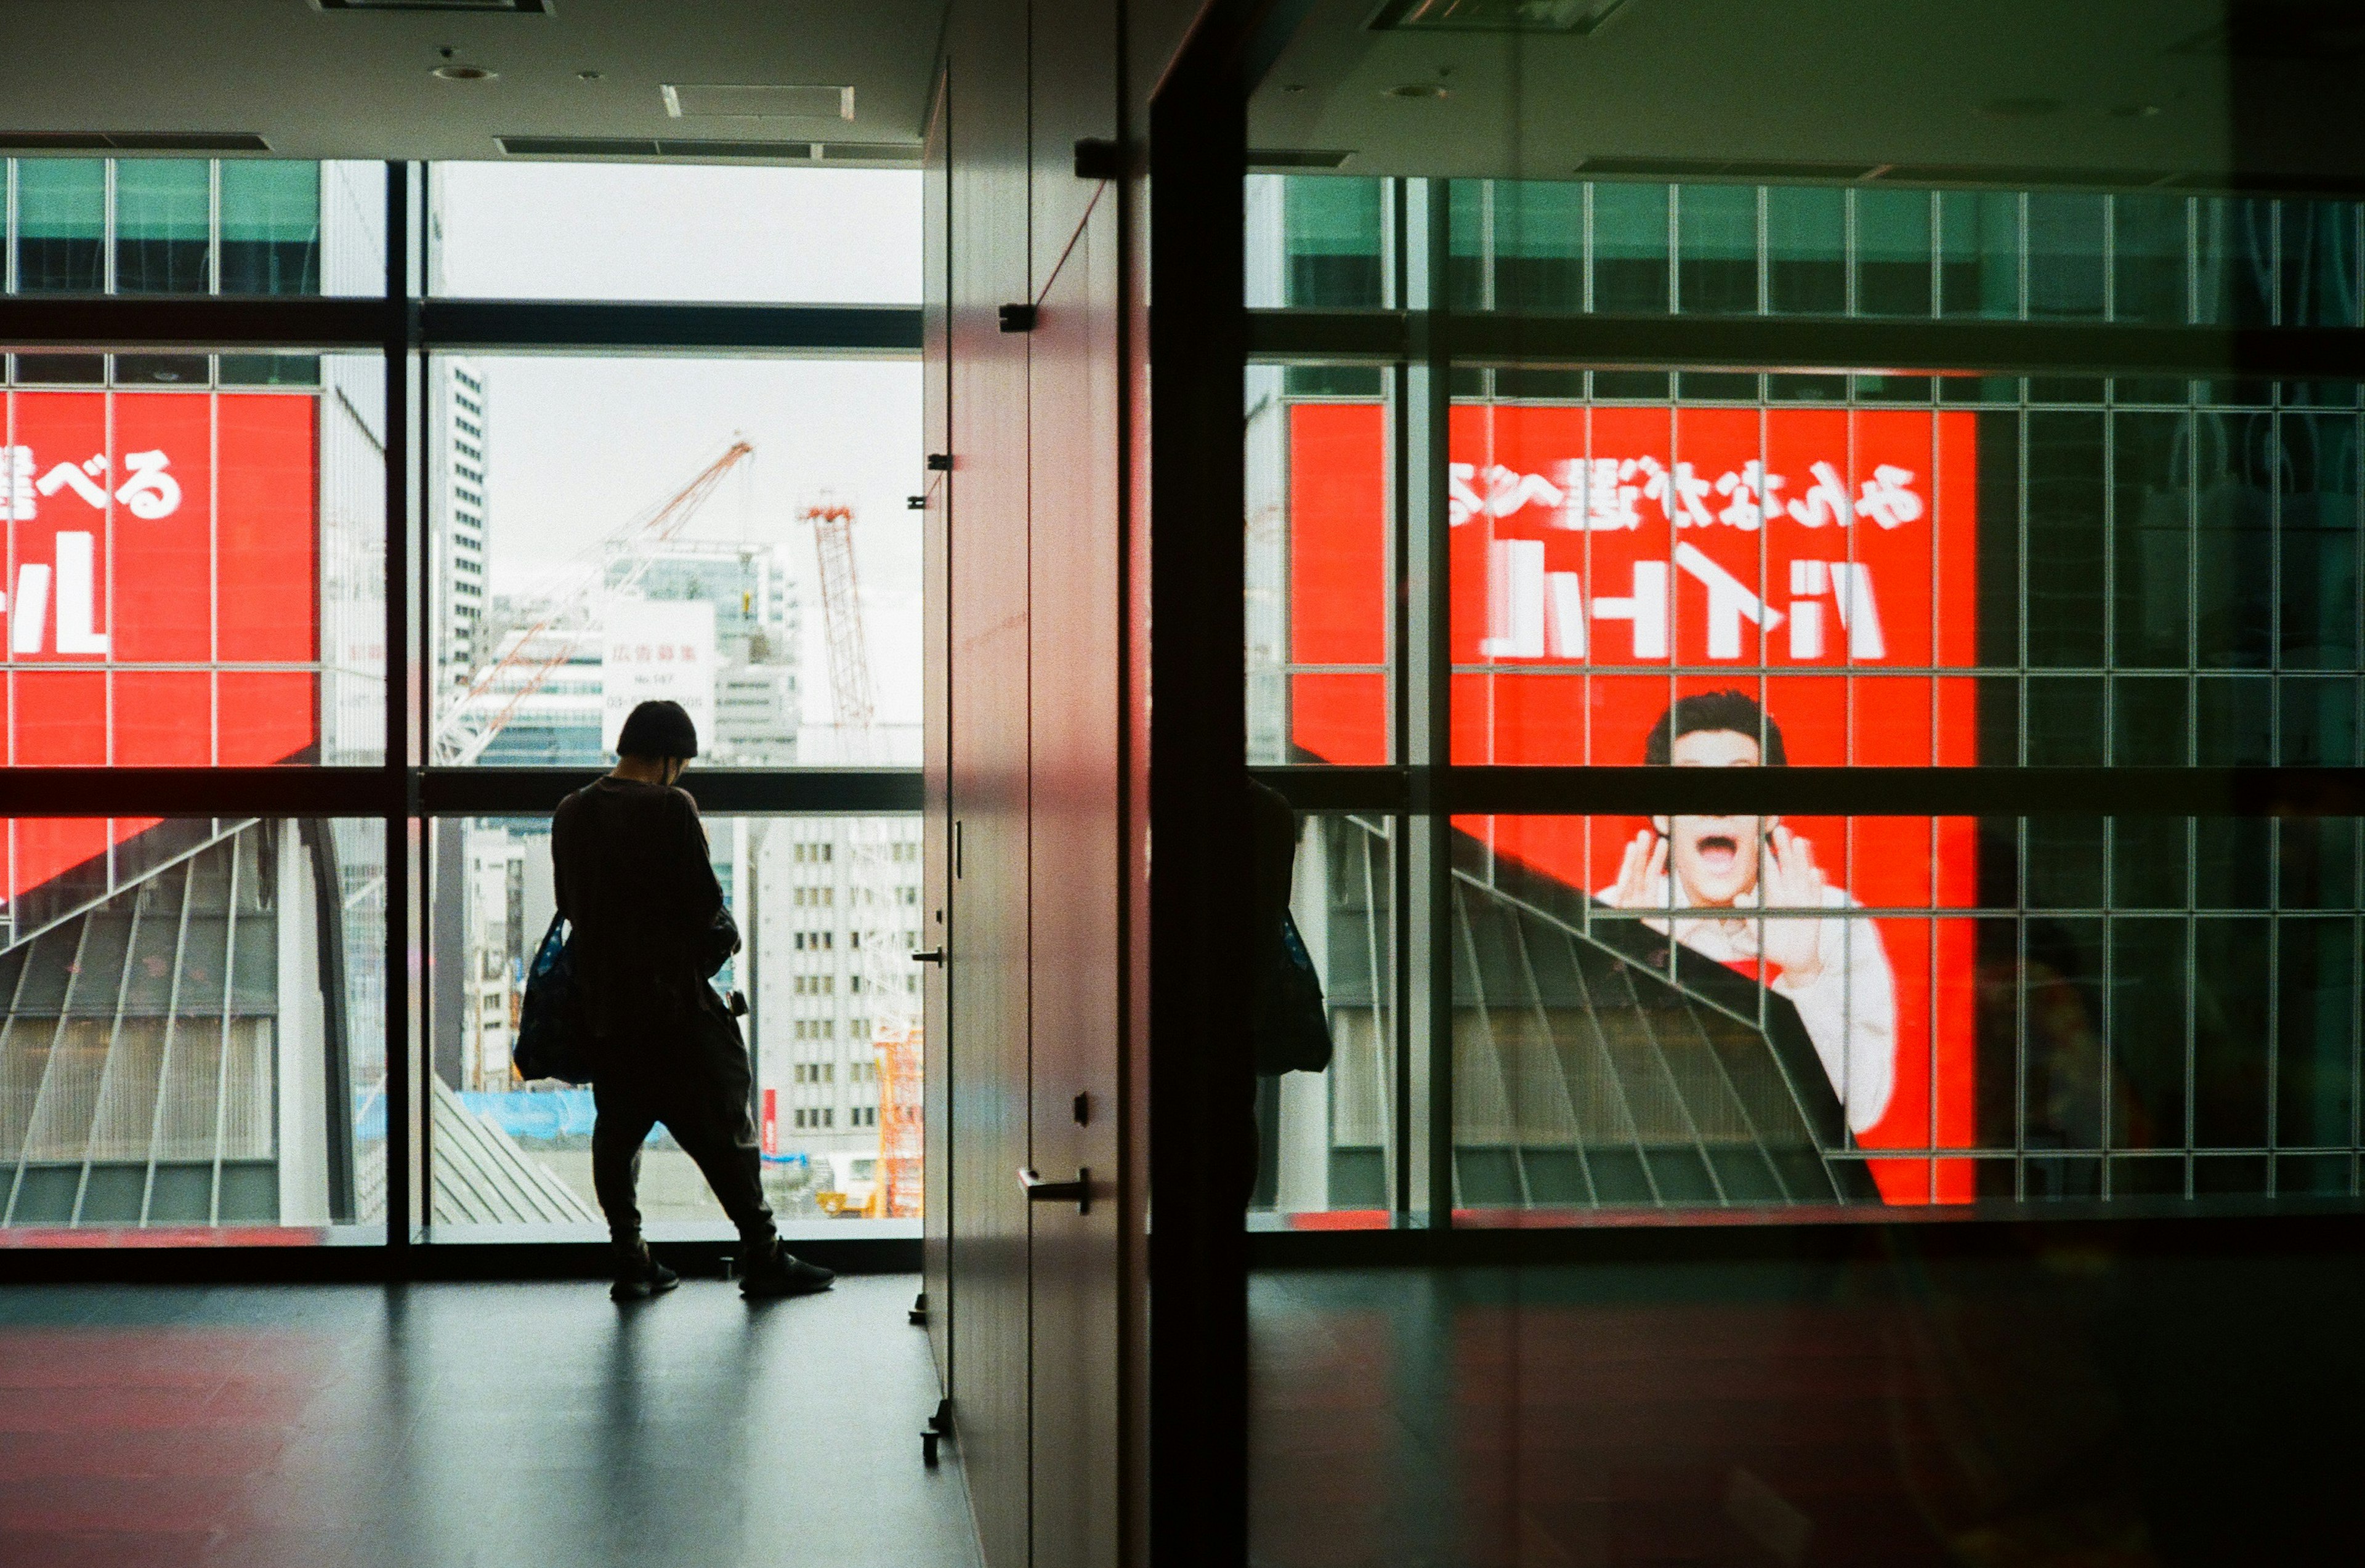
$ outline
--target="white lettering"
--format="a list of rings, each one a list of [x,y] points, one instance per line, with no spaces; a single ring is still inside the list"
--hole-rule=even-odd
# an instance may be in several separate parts
[[[1744,532],[1756,532],[1768,517],[1783,515],[1783,504],[1777,492],[1788,483],[1783,476],[1769,474],[1763,462],[1754,459],[1746,461],[1740,471],[1722,474],[1715,483],[1717,494],[1732,498],[1732,503],[1718,513],[1720,521]]]
[[[1863,482],[1856,509],[1887,530],[1919,519],[1923,513],[1922,499],[1910,487],[1915,476],[1913,471],[1891,465],[1880,465],[1875,468],[1875,478]]]
[[[50,569],[48,566],[28,564],[19,567],[11,617],[11,644],[15,654],[39,654],[41,650],[45,630]]]
[[[183,496],[176,479],[166,471],[170,465],[166,454],[160,450],[128,454],[124,463],[133,476],[115,492],[116,498],[128,504],[134,516],[143,520],[157,520],[169,516],[178,509]]]
[[[1765,605],[1748,587],[1688,542],[1676,547],[1675,564],[1709,588],[1708,657],[1718,660],[1734,660],[1743,656],[1740,625],[1743,619],[1769,631],[1785,618]]]
[[[81,467],[69,463],[59,463],[37,482],[37,488],[41,495],[53,497],[62,488],[70,487],[90,506],[104,510],[108,498],[104,487],[93,482],[91,473],[105,472],[106,461],[103,455],[95,455]],[[89,464],[97,464],[96,469],[89,469]]]
[[[1631,598],[1617,599],[1594,598],[1591,613],[1596,620],[1627,620],[1632,626],[1632,656],[1638,661],[1667,658],[1667,599],[1668,563],[1662,561],[1638,561],[1633,564]]]
[[[1563,659],[1580,659],[1586,656],[1587,641],[1585,611],[1579,577],[1574,572],[1557,572],[1546,574],[1547,639],[1551,656]]]
[[[1489,547],[1489,636],[1481,643],[1481,655],[1492,658],[1538,658],[1544,655],[1544,546],[1541,540],[1494,541]]]
[[[1743,532],[1758,532],[1768,520],[1786,516],[1807,527],[1851,526],[1860,514],[1890,530],[1922,518],[1927,507],[1914,487],[1915,471],[1894,465],[1879,465],[1853,498],[1835,465],[1825,461],[1810,465],[1815,481],[1799,499],[1784,500],[1788,479],[1754,458],[1709,481],[1690,463],[1667,464],[1644,456],[1563,459],[1551,464],[1551,476],[1523,474],[1501,465],[1451,464],[1448,474],[1448,520],[1456,527],[1481,516],[1506,518],[1535,506],[1551,511],[1551,526],[1572,531],[1609,532],[1640,528],[1645,500],[1677,528],[1707,527],[1718,521]],[[42,481],[46,494],[66,481],[54,474]]]
[[[0,447],[0,521],[33,521],[37,514],[37,491],[35,486],[35,460],[32,449],[25,445]]]
[[[1847,633],[1850,658],[1860,660],[1879,660],[1886,656],[1885,644],[1869,567],[1862,563],[1830,562],[1836,611]]]
[[[1820,528],[1834,521],[1844,529],[1854,522],[1854,505],[1835,467],[1828,462],[1816,462],[1810,466],[1816,482],[1802,499],[1789,502],[1786,513],[1795,521],[1809,528]]]
[[[60,532],[55,539],[57,582],[56,652],[60,654],[106,655],[109,648],[109,635],[95,631],[95,610],[94,535],[87,532]]]

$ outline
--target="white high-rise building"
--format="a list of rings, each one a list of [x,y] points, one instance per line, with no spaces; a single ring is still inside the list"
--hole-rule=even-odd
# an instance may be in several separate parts
[[[766,823],[748,849],[755,875],[745,883],[761,908],[752,913],[742,894],[741,924],[756,932],[749,982],[759,1093],[771,1123],[767,1152],[866,1152],[878,1148],[880,1090],[874,1028],[882,1016],[917,1017],[920,1004],[918,969],[909,956],[921,945],[921,823],[918,818],[800,817]],[[884,963],[866,964],[866,947],[882,950]]]
[[[430,440],[434,487],[429,514],[433,520],[431,619],[437,639],[436,664],[445,684],[464,682],[481,654],[481,630],[488,606],[487,566],[488,415],[485,378],[481,368],[469,359],[445,356],[433,359],[430,392]]]

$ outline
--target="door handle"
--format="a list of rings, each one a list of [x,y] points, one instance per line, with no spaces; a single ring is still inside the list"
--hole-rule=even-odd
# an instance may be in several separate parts
[[[1080,1168],[1075,1180],[1064,1182],[1050,1181],[1038,1175],[1032,1170],[1022,1168],[1018,1172],[1019,1182],[1029,1202],[1075,1202],[1079,1215],[1089,1215],[1091,1192],[1089,1168]]]
[[[914,951],[910,956],[913,961],[942,966],[946,961],[946,953],[944,948],[940,946],[932,948]]]

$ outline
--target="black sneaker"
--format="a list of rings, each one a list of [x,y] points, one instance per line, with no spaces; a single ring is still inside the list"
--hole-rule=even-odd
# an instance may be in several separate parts
[[[794,1258],[776,1238],[769,1251],[751,1260],[741,1269],[740,1286],[742,1296],[750,1300],[787,1297],[816,1293],[828,1289],[835,1280],[834,1271]]]
[[[615,1275],[610,1292],[612,1300],[619,1302],[644,1300],[676,1287],[679,1282],[678,1273],[653,1259],[644,1242],[616,1244]]]

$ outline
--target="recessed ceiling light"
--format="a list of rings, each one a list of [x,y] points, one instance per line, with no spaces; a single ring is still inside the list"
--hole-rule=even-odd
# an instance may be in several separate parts
[[[577,80],[585,82],[595,82],[603,79],[603,73],[596,70],[585,70],[576,73]]]
[[[1406,83],[1384,89],[1385,95],[1407,99],[1442,99],[1449,95],[1448,88],[1434,83]]]
[[[468,83],[498,80],[498,73],[487,68],[461,63],[447,63],[434,69],[431,74],[446,81]]]

